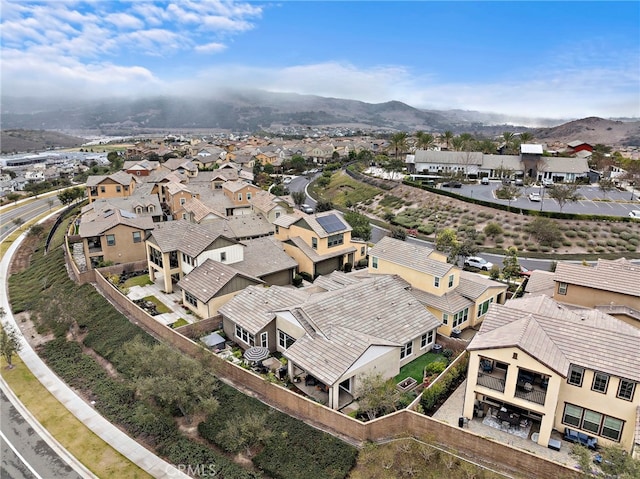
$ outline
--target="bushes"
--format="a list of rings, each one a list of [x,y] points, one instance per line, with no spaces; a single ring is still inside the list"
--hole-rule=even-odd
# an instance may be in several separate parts
[[[456,388],[464,378],[466,374],[468,362],[468,353],[462,353],[466,355],[457,365],[451,368],[436,381],[423,391],[420,404],[425,414],[429,415],[433,414],[440,403],[446,399],[452,390]]]

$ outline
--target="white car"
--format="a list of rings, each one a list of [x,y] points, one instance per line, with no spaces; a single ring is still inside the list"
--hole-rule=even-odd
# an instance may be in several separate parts
[[[541,201],[541,197],[540,193],[536,192],[533,192],[529,194],[529,200],[535,202],[539,202]]]
[[[554,182],[550,179],[545,179],[542,181],[542,185],[546,187],[552,187],[554,186]]]
[[[292,180],[292,178],[290,177],[285,177],[283,181],[283,184],[286,185],[290,184]]]
[[[634,210],[630,212],[629,212],[628,216],[632,218],[639,219],[640,219],[640,210]]]
[[[472,267],[486,271],[489,271],[493,266],[493,264],[480,257],[468,257],[464,262],[464,267]]]

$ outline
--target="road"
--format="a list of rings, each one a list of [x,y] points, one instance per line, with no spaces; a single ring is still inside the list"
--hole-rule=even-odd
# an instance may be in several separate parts
[[[0,477],[9,479],[83,479],[80,475],[65,462],[29,424],[25,418],[8,399],[4,392],[0,390],[0,451],[2,459],[0,467]]]
[[[24,224],[32,219],[57,207],[61,204],[56,195],[53,196],[40,198],[19,205],[11,210],[6,206],[0,211],[0,241],[2,241],[19,227],[14,222],[15,218],[20,218]]]

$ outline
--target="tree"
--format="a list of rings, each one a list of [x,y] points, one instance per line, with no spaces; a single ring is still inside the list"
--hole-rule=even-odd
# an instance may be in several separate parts
[[[295,191],[291,193],[291,196],[293,200],[295,205],[298,206],[302,205],[306,200],[306,195],[304,191]]]
[[[454,137],[454,135],[452,131],[447,130],[441,135],[440,136],[440,141],[444,141],[447,149],[451,148],[450,147],[451,142]]]
[[[352,236],[362,239],[364,241],[369,241],[371,237],[371,233],[372,229],[368,218],[364,215],[354,211],[350,211],[344,214],[345,221],[352,227]]]
[[[561,212],[566,202],[575,202],[579,200],[579,195],[577,192],[578,187],[576,185],[564,184],[557,184],[550,188],[549,189],[549,196],[557,201],[560,207]]]
[[[398,239],[404,241],[406,240],[407,233],[405,229],[405,228],[398,226],[392,226],[390,232],[390,236],[393,238]]]
[[[380,373],[372,373],[361,378],[360,382],[358,403],[360,411],[365,414],[371,420],[394,411],[399,398],[399,392],[391,379],[384,379]]]
[[[178,409],[188,423],[190,423],[192,414],[198,411],[211,414],[217,409],[218,403],[212,394],[219,386],[218,379],[210,372],[210,367],[201,362],[181,354],[177,351],[162,344],[148,345],[137,339],[126,343],[123,347],[123,353],[138,394],[148,400],[152,400],[169,412]]]
[[[382,166],[385,171],[394,172],[401,172],[405,166],[405,164],[404,160],[398,158],[395,158],[391,159],[387,160],[389,161],[384,162]]]
[[[506,199],[508,202],[509,211],[510,209],[510,205],[513,200],[518,198],[521,194],[519,189],[515,186],[511,185],[504,185],[500,188],[496,189],[496,197],[500,199]]]
[[[258,413],[252,412],[228,421],[226,427],[219,432],[216,437],[217,443],[222,445],[225,450],[232,453],[237,453],[244,447],[247,456],[252,457],[254,449],[262,444],[271,437],[272,433],[268,426],[269,415],[266,413]]]
[[[493,238],[498,235],[500,235],[504,232],[502,228],[498,223],[494,222],[490,222],[484,227],[483,231],[486,236]]]
[[[121,156],[116,151],[112,151],[108,153],[107,158],[111,165],[111,170],[114,171],[118,171],[122,169],[123,164],[123,160]]]
[[[14,204],[17,204],[17,202],[22,196],[19,194],[15,193],[11,192],[13,193],[8,193],[6,196],[7,200],[14,202]]]
[[[435,246],[437,250],[447,254],[451,261],[454,257],[456,252],[459,245],[456,233],[452,228],[446,228],[437,233],[436,238]]]
[[[602,191],[604,197],[606,198],[607,193],[612,190],[615,189],[615,183],[612,179],[608,178],[604,178],[600,180],[598,185],[600,190]]]
[[[546,217],[537,217],[526,226],[527,231],[543,246],[550,246],[554,241],[558,241],[562,236],[562,232],[555,221]]]
[[[479,252],[479,248],[472,239],[468,238],[463,241],[463,242],[458,244],[457,248],[455,248],[454,252],[456,259],[456,264],[458,264],[461,258],[463,264],[465,259],[471,256],[475,256]]]
[[[399,132],[392,135],[390,141],[391,145],[394,149],[395,153],[395,159],[399,159],[401,154],[405,152],[407,148],[407,132]]]
[[[50,212],[54,203],[55,202],[53,198],[49,198],[47,201],[47,203],[49,207],[49,210]]]
[[[433,135],[429,133],[425,133],[421,131],[416,132],[417,139],[416,146],[421,149],[426,150],[432,148],[435,144],[435,139]]]
[[[534,136],[532,133],[528,132],[521,132],[519,136],[520,142],[521,144],[526,143],[524,144],[529,143],[534,140]]]
[[[316,203],[316,212],[323,212],[332,210],[334,207],[331,201],[327,200],[321,200]]]
[[[14,368],[12,361],[14,354],[17,354],[22,348],[22,344],[20,341],[20,337],[18,333],[14,328],[7,324],[3,324],[2,328],[0,331],[0,353],[7,363],[7,368],[10,369]],[[0,308],[0,318],[4,318],[6,314],[4,308]]]
[[[295,171],[299,173],[304,171],[306,167],[306,162],[305,158],[299,155],[293,155],[289,163],[290,163],[290,167]]]
[[[12,221],[17,228],[20,229],[22,225],[23,225],[25,221],[20,217],[17,217],[12,220]]]
[[[502,275],[507,282],[510,282],[511,278],[517,277],[520,275],[521,269],[518,259],[517,254],[517,248],[512,246],[513,247],[508,248],[507,253],[503,261]]]
[[[513,152],[514,147],[515,135],[513,132],[503,132],[503,135],[502,135],[506,152],[509,153]]]

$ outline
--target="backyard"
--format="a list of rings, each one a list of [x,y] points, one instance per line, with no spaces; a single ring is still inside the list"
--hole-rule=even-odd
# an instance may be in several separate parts
[[[446,357],[441,354],[430,352],[428,352],[408,363],[400,368],[400,372],[394,379],[394,383],[399,383],[409,377],[413,377],[420,385],[423,381],[425,367],[429,364],[436,362],[443,362],[446,366],[447,362]]]

